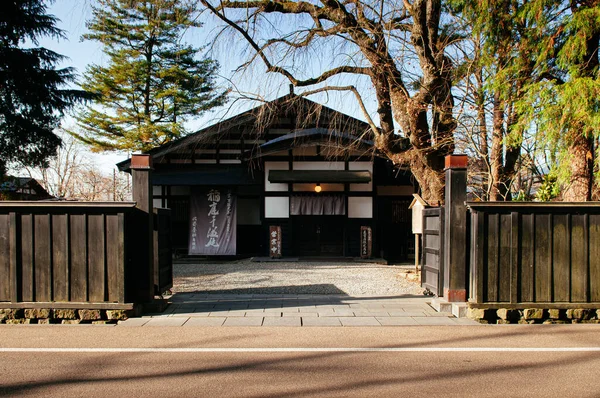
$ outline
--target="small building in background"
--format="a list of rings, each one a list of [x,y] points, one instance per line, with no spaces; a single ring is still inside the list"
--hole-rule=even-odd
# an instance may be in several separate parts
[[[38,181],[30,177],[19,177],[7,176],[4,181],[0,182],[0,200],[26,200],[30,201],[41,200],[48,200],[54,198],[40,185]]]

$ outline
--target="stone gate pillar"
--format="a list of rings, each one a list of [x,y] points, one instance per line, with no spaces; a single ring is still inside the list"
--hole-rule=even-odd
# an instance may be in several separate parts
[[[468,161],[466,155],[450,155],[445,157],[445,203],[444,248],[444,279],[443,294],[446,302],[465,302],[467,298],[467,246],[467,211],[465,203],[467,199],[467,165]]]

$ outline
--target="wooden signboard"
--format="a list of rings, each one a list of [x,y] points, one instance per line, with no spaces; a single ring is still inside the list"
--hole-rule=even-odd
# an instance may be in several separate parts
[[[371,258],[372,254],[372,231],[371,227],[367,226],[361,226],[361,258]]]
[[[271,258],[282,258],[282,249],[281,226],[270,226],[269,231],[269,242],[270,242],[269,246],[270,248],[269,252]]]

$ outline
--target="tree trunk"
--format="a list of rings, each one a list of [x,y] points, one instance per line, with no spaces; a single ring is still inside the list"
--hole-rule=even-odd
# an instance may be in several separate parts
[[[412,148],[406,152],[399,154],[394,154],[390,156],[396,164],[408,164],[421,189],[421,197],[430,203],[443,203],[445,182],[444,173],[444,156],[453,152],[453,145],[446,143],[432,143],[427,116],[427,107],[409,98],[403,105],[403,109],[394,109],[394,115],[409,125],[408,129]],[[439,139],[444,140],[447,136],[446,127],[451,128],[453,127],[440,124]],[[394,107],[399,101],[393,101]]]
[[[563,201],[591,201],[594,184],[594,152],[595,154],[594,140],[590,131],[586,136],[585,131],[572,131],[573,139],[568,150],[569,157],[568,159],[571,177],[570,182],[565,188],[563,192]],[[593,78],[596,74],[600,61],[598,54],[598,49],[600,41],[600,30],[596,28],[594,33],[587,39],[586,46],[587,50],[584,58],[584,62],[580,66],[583,75]],[[588,3],[586,7],[593,7],[597,6],[598,1]],[[573,12],[581,12],[580,9],[573,9]]]
[[[434,205],[443,203],[444,199],[445,177],[443,167],[432,168],[425,156],[413,155],[409,161],[411,172],[419,183],[421,190],[421,195],[429,204]]]
[[[503,104],[498,93],[494,94],[493,113],[493,120],[492,143],[490,158],[491,168],[491,177],[492,181],[490,195],[490,201],[500,201],[504,200],[502,193],[503,192],[501,184],[503,169],[503,154],[504,144],[503,146],[504,130],[503,126],[504,118]]]
[[[582,134],[577,134],[572,144],[568,149],[570,169],[571,175],[570,182],[565,188],[563,192],[563,200],[569,202],[575,202],[590,201],[592,198],[593,178],[594,156],[594,144],[592,138],[587,138]]]

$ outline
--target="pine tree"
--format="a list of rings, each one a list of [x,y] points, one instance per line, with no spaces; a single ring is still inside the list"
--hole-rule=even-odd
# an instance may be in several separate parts
[[[86,94],[79,90],[63,89],[65,85],[74,80],[74,70],[70,68],[56,69],[56,66],[64,57],[39,45],[38,39],[43,36],[58,38],[64,38],[63,32],[55,26],[57,21],[54,16],[46,14],[46,6],[43,0],[8,0],[3,2],[0,14],[0,179],[6,172],[6,167],[11,164],[19,164],[23,166],[46,166],[48,158],[54,155],[61,141],[53,131],[59,124],[62,114],[80,99],[86,98]],[[25,48],[26,43],[34,46]]]
[[[93,7],[93,17],[87,26],[90,32],[83,38],[100,42],[108,59],[106,66],[91,65],[85,73],[82,88],[98,95],[98,100],[79,114],[77,118],[81,133],[75,133],[77,137],[91,146],[93,150],[148,150],[177,138],[185,134],[184,121],[224,102],[226,93],[215,88],[214,76],[218,68],[217,62],[208,58],[198,59],[197,55],[202,49],[180,43],[186,28],[201,26],[191,19],[194,14],[193,2],[186,0],[99,0],[97,6]]]

